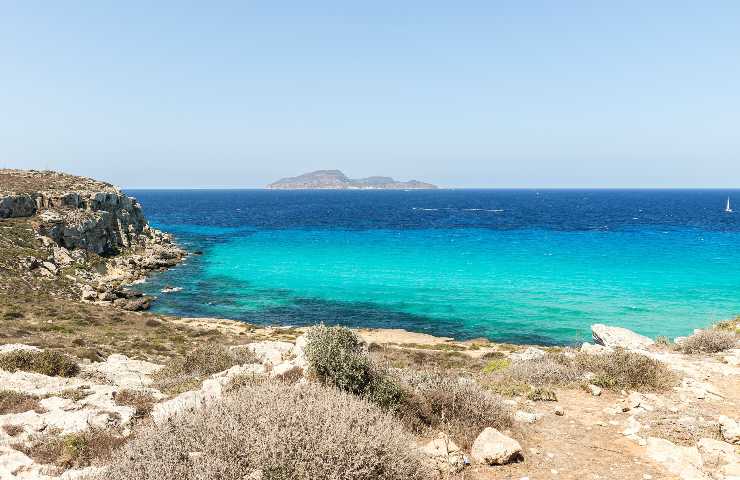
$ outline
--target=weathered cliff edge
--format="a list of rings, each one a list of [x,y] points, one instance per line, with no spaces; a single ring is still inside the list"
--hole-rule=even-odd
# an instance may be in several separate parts
[[[185,255],[185,251],[175,245],[171,236],[150,227],[137,200],[126,195],[113,185],[91,179],[56,172],[12,170],[4,169],[0,171],[0,219],[14,219],[27,220],[39,244],[32,254],[20,257],[19,274],[39,272],[48,277],[61,276],[75,285],[84,301],[107,302],[128,309],[138,310],[149,307],[151,299],[122,289],[123,285],[143,277],[153,270],[175,266]]]

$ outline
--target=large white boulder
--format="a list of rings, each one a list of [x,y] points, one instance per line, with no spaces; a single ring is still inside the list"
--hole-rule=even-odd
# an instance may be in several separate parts
[[[653,340],[647,337],[638,334],[626,328],[609,326],[601,324],[593,324],[591,328],[594,342],[605,347],[617,348],[618,347],[630,350],[642,350],[654,344]]]
[[[489,465],[503,465],[516,461],[522,457],[522,449],[520,444],[515,440],[503,434],[494,428],[488,427],[483,430],[475,440],[471,450],[471,455],[476,462]]]

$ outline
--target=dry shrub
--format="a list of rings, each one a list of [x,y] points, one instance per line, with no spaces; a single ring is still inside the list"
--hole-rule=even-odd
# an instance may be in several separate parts
[[[511,381],[516,382],[523,383],[537,387],[560,385],[567,385],[575,383],[581,380],[584,373],[572,359],[560,354],[548,354],[535,360],[513,362],[508,368],[502,372],[502,376]]]
[[[651,436],[663,438],[679,445],[690,446],[694,446],[702,438],[711,438],[717,440],[722,440],[720,429],[718,423],[701,418],[697,418],[679,415],[665,410],[659,409],[645,414],[647,415],[641,417],[641,422],[646,428]]]
[[[0,368],[9,372],[22,371],[33,372],[50,376],[73,377],[79,373],[79,365],[70,357],[61,353],[48,350],[41,351],[21,350],[15,350],[6,353],[0,354]]]
[[[684,353],[690,354],[705,353],[716,353],[734,348],[737,344],[737,336],[734,332],[722,330],[703,330],[688,337],[678,345],[678,349]]]
[[[369,349],[371,357],[375,363],[388,366],[392,368],[411,368],[423,370],[429,370],[478,369],[485,364],[483,360],[471,356],[463,352],[455,351],[445,351],[423,350],[408,348],[402,348],[385,345],[371,344]]]
[[[555,391],[551,389],[543,387],[536,387],[527,393],[527,399],[534,401],[557,401],[557,396]]]
[[[7,434],[12,437],[14,437],[18,435],[23,432],[24,428],[20,425],[17,425],[7,424],[2,426],[3,430]]]
[[[7,390],[0,390],[0,415],[21,413],[29,411],[35,411],[38,413],[43,413],[44,409],[40,406],[38,398],[24,393]]]
[[[475,382],[469,379],[429,372],[404,371],[399,373],[403,384],[409,393],[405,398],[400,413],[408,426],[417,431],[429,427],[443,430],[449,434],[464,448],[469,448],[479,433],[486,427],[503,429],[512,425],[511,409],[499,396],[483,388]]]
[[[357,397],[313,383],[293,385],[277,382],[260,382],[235,391],[204,409],[178,416],[166,425],[143,430],[116,454],[109,470],[99,478],[107,480],[188,480],[218,478],[224,480],[239,480],[252,477],[267,480],[309,480],[322,479],[345,480],[420,480],[428,477],[423,460],[411,445],[413,440],[397,421],[378,407]]]
[[[492,378],[491,389],[504,393],[510,385],[513,392],[521,392],[523,386],[531,386],[535,389],[557,386],[574,386],[589,378],[589,382],[604,388],[619,390],[624,389],[639,389],[655,391],[665,390],[674,384],[675,377],[664,363],[638,353],[618,349],[612,352],[594,355],[580,353],[569,356],[561,354],[548,354],[541,358],[527,361],[513,362],[508,368],[496,371]]]
[[[135,417],[140,418],[150,414],[156,401],[154,397],[151,393],[138,390],[124,389],[115,393],[114,399],[117,404],[131,407],[135,409]]]
[[[575,359],[575,363],[581,371],[593,373],[589,382],[603,388],[618,390],[627,389],[646,391],[663,391],[674,385],[676,377],[665,364],[659,361],[638,353],[618,349],[610,353],[594,355],[579,354]]]
[[[203,379],[212,374],[227,370],[233,366],[257,362],[256,357],[252,351],[246,348],[229,348],[222,345],[208,344],[199,347],[180,358],[173,359],[162,369],[154,375],[155,387],[167,393],[176,394],[188,390],[198,388]]]
[[[111,458],[113,451],[122,445],[126,440],[107,430],[95,428],[79,433],[61,435],[57,432],[51,432],[32,436],[27,443],[13,445],[13,448],[22,452],[38,463],[53,465],[62,469],[81,468],[96,464],[104,463]]]

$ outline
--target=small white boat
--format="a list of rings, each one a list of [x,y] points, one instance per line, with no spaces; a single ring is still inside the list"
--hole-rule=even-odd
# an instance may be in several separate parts
[[[725,211],[727,213],[732,213],[733,211],[731,207],[730,199],[728,196]]]

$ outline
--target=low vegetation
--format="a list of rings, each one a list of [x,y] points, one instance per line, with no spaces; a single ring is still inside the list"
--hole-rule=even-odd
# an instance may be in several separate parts
[[[21,413],[29,411],[43,412],[43,408],[40,406],[38,398],[24,393],[7,390],[0,390],[0,415]]]
[[[700,331],[684,339],[677,347],[681,351],[688,354],[707,353],[716,353],[728,350],[735,347],[738,342],[738,337],[736,333],[728,329],[710,329]]]
[[[398,407],[403,401],[404,393],[399,383],[382,368],[372,361],[362,341],[355,332],[345,327],[317,325],[308,330],[305,352],[309,366],[308,375],[324,385],[334,387],[342,391],[366,398],[384,408],[392,410]]]
[[[638,353],[618,349],[612,352],[595,355],[580,353],[566,355],[561,353],[547,354],[539,359],[511,363],[508,367],[494,369],[487,384],[491,389],[504,395],[525,395],[538,400],[555,400],[542,393],[558,386],[566,387],[588,382],[603,388],[616,390],[629,389],[637,389],[647,391],[662,391],[671,387],[675,382],[675,376],[663,363]]]
[[[22,371],[32,372],[50,376],[72,377],[79,373],[79,367],[76,361],[69,356],[53,351],[14,350],[6,353],[0,354],[0,368],[9,372]]]
[[[399,412],[403,421],[417,433],[424,433],[424,429],[431,428],[444,431],[450,435],[464,448],[469,448],[479,433],[486,427],[501,429],[509,428],[513,422],[510,408],[503,401],[501,397],[483,388],[473,380],[434,372],[420,372],[408,370],[400,373],[402,385],[408,393],[404,400],[403,409]]]
[[[103,429],[93,428],[84,432],[62,435],[57,431],[34,435],[28,442],[13,445],[14,448],[24,453],[38,463],[57,467],[61,470],[72,468],[81,468],[96,464],[103,463],[110,459],[112,453],[124,443],[125,439],[109,431]]]
[[[135,411],[134,416],[137,418],[141,418],[150,414],[156,402],[155,398],[151,393],[137,390],[124,389],[115,393],[114,399],[117,404],[132,407]]]
[[[144,480],[184,480],[210,478],[244,478],[312,480],[316,479],[353,480],[411,480],[428,478],[422,459],[412,446],[413,439],[391,415],[363,399],[315,383],[291,385],[280,382],[259,382],[237,390],[209,408],[178,417],[164,429],[150,428],[142,431],[115,455],[110,468],[100,480],[126,480],[134,478]]]
[[[233,366],[243,364],[256,362],[256,358],[253,352],[246,348],[231,348],[216,344],[207,344],[198,347],[182,356],[170,360],[165,367],[154,375],[155,387],[167,393],[176,394],[188,390],[197,388],[203,380],[212,374],[226,370]]]

